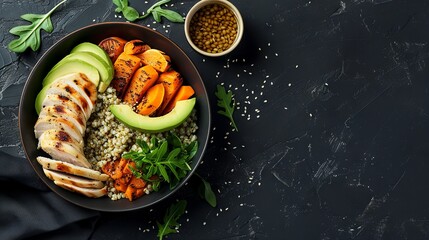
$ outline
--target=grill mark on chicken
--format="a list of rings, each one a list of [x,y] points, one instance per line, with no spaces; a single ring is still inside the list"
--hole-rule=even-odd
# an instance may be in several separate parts
[[[59,141],[66,142],[70,142],[71,144],[72,140],[70,136],[70,135],[63,131],[59,131],[57,135],[56,136]]]
[[[65,109],[64,106],[56,105],[55,107],[54,105],[54,110],[58,113],[65,113]]]

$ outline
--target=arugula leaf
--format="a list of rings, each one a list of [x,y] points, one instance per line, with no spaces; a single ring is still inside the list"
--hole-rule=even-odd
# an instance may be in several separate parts
[[[137,144],[142,148],[138,151],[131,151],[122,155],[123,158],[130,159],[136,163],[136,168],[133,172],[134,175],[152,183],[152,187],[154,191],[158,191],[161,182],[168,182],[172,190],[187,174],[191,169],[189,164],[198,149],[198,145],[197,141],[194,141],[189,144],[183,144],[178,136],[171,132],[169,133],[164,140],[160,140],[154,136],[150,140],[150,146],[142,140],[137,140]]]
[[[14,52],[21,53],[25,51],[29,47],[34,51],[39,50],[41,43],[41,39],[40,32],[42,29],[49,33],[53,32],[53,26],[50,17],[53,12],[62,4],[68,0],[63,0],[51,9],[48,13],[44,14],[25,14],[20,17],[32,23],[29,25],[16,26],[8,31],[12,34],[19,36],[19,38],[11,41],[8,45],[9,50]]]
[[[137,10],[129,6],[128,0],[113,0],[113,2],[117,7],[114,12],[122,13],[127,20],[132,22],[139,19],[143,19],[151,15],[156,22],[161,22],[163,17],[167,19],[172,22],[184,22],[183,17],[178,13],[174,11],[166,9],[161,8],[161,5],[168,3],[171,0],[162,0],[157,2],[150,7],[148,9],[145,14],[141,15],[139,13]]]
[[[164,223],[162,224],[157,221],[158,230],[158,234],[159,240],[162,240],[164,236],[165,236],[171,233],[177,233],[177,231],[180,226],[178,222],[179,218],[184,214],[187,204],[187,200],[181,200],[176,203],[171,205],[167,210],[164,216],[163,221]]]
[[[127,20],[132,22],[138,19],[140,15],[138,11],[135,9],[129,6],[128,0],[113,0],[113,2],[117,7],[115,10],[115,12],[119,13],[123,12],[122,13]]]
[[[218,106],[224,109],[222,110],[218,110],[218,113],[225,116],[229,118],[233,126],[238,133],[238,129],[233,118],[233,114],[235,106],[235,102],[234,100],[233,102],[232,93],[229,89],[227,93],[224,87],[220,85],[217,85],[217,90],[215,93],[218,99],[217,103],[217,107]]]
[[[216,208],[217,202],[216,196],[211,187],[210,183],[208,182],[202,177],[199,174],[195,173],[195,175],[201,179],[201,183],[198,189],[199,194],[201,198],[206,200],[209,205]]]
[[[166,9],[163,9],[159,6],[155,8],[151,12],[154,18],[157,22],[161,22],[161,17],[165,17],[167,19],[172,22],[176,22],[181,23],[179,22],[184,22],[183,16],[182,16],[178,13],[174,11]],[[154,17],[157,16],[156,18]]]

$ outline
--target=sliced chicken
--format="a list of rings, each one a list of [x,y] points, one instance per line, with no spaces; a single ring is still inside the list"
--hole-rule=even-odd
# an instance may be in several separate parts
[[[40,165],[41,164],[43,168],[62,172],[91,179],[102,181],[105,181],[109,179],[108,175],[92,169],[77,166],[66,162],[40,156],[36,158]]]
[[[71,145],[77,149],[80,153],[83,153],[83,149],[84,145],[83,142],[81,142],[77,141],[73,138],[66,132],[62,130],[58,129],[49,129],[44,132],[39,139],[39,145],[41,144],[41,140],[48,140],[62,142],[67,143]]]
[[[69,86],[60,86],[52,84],[46,91],[46,96],[42,103],[42,107],[41,111],[43,111],[43,107],[47,106],[49,104],[45,102],[49,100],[54,101],[60,105],[72,104],[70,102],[76,103],[84,113],[86,121],[88,120],[93,109],[94,105],[90,104],[84,97],[73,88]]]
[[[36,123],[34,128],[35,130],[35,136],[38,140],[42,134],[46,131],[48,130],[55,129],[60,130],[65,132],[70,136],[77,142],[83,145],[84,142],[82,133],[80,132],[74,124],[66,119],[53,116],[45,116],[43,117],[39,117],[39,118]]]
[[[40,136],[39,141],[39,147],[53,158],[79,166],[89,168],[93,167],[88,161],[84,155],[82,151],[80,151],[77,145],[69,142],[56,139],[55,132],[53,131],[47,130]]]
[[[93,105],[95,105],[97,98],[97,88],[84,74],[80,73],[72,73],[74,74],[67,75],[62,78],[63,81],[64,79],[64,83],[68,84],[75,89],[83,96],[87,99],[87,101]]]
[[[78,113],[72,110],[71,109],[68,105],[62,105],[57,104],[53,105],[47,106],[43,108],[39,115],[39,118],[44,118],[42,117],[50,116],[64,119],[70,122],[78,129],[82,136],[83,135],[85,134],[86,124],[86,120],[84,115],[82,111],[78,112]]]
[[[94,188],[99,189],[104,187],[105,186],[103,182],[98,180],[94,180],[69,174],[55,171],[43,168],[45,175],[49,178],[54,181],[60,182],[78,187],[89,188]]]
[[[98,198],[106,195],[107,193],[107,186],[104,187],[100,189],[88,188],[86,188],[80,187],[65,183],[56,181],[53,182],[56,184],[56,185],[61,187],[70,191],[76,192],[84,195],[88,197],[94,198]]]
[[[83,74],[76,73],[74,74],[70,74],[56,80],[50,85],[50,89],[55,92],[55,89],[62,89],[71,95],[76,99],[80,101],[85,100],[86,103],[82,103],[82,106],[85,110],[87,107],[90,111],[88,112],[91,113],[97,98],[97,89],[95,85],[86,78]]]

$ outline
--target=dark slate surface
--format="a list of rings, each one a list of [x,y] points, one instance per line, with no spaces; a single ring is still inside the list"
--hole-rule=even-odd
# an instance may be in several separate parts
[[[228,56],[214,59],[199,55],[186,43],[182,24],[154,23],[152,18],[136,22],[154,28],[174,41],[187,52],[198,68],[205,82],[212,103],[216,101],[214,93],[217,84],[222,84],[233,91],[238,107],[234,115],[240,132],[232,131],[226,118],[217,114],[213,104],[213,132],[203,163],[197,172],[208,180],[217,194],[218,206],[214,209],[200,199],[196,192],[199,180],[194,177],[185,188],[171,198],[148,209],[125,213],[98,213],[70,205],[45,188],[26,161],[20,144],[17,117],[20,93],[31,69],[51,44],[72,31],[95,22],[125,21],[113,12],[115,8],[111,1],[69,1],[51,16],[55,29],[53,33],[42,32],[42,46],[39,51],[17,54],[9,52],[6,46],[15,37],[7,32],[16,24],[25,24],[18,17],[25,13],[46,13],[57,1],[1,1],[0,6],[0,70],[0,161],[2,165],[0,179],[3,189],[10,185],[14,188],[0,194],[0,234],[3,239],[33,237],[75,239],[156,239],[156,221],[161,219],[166,208],[177,199],[186,199],[188,203],[187,213],[181,218],[180,234],[169,235],[170,239],[429,239],[429,162],[429,85],[428,76],[429,2],[424,0],[354,0],[304,1],[300,0],[232,1],[240,10],[244,18],[245,34],[240,46]],[[184,15],[196,1],[173,1],[171,7]],[[130,1],[132,6],[143,12],[154,1]]]

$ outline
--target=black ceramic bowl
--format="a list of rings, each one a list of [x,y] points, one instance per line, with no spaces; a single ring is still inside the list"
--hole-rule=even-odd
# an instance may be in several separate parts
[[[152,205],[166,198],[174,192],[180,189],[193,173],[200,162],[203,156],[209,137],[211,121],[209,100],[207,94],[204,84],[198,71],[193,63],[181,49],[173,42],[161,34],[151,29],[136,24],[113,22],[111,23],[101,23],[88,26],[75,31],[67,35],[50,48],[41,58],[33,68],[24,87],[20,101],[19,112],[19,127],[22,144],[28,160],[38,175],[47,185],[53,191],[63,198],[75,204],[89,209],[114,212],[127,211],[139,209]],[[192,161],[192,170],[175,189],[170,190],[166,184],[158,191],[142,197],[131,202],[126,199],[114,201],[106,196],[98,199],[92,199],[76,193],[71,192],[57,186],[49,179],[44,174],[41,165],[37,162],[36,157],[42,155],[46,155],[42,151],[37,149],[37,140],[34,135],[34,127],[37,117],[34,105],[37,93],[41,90],[43,78],[52,67],[56,63],[70,52],[73,47],[82,42],[88,41],[97,44],[103,39],[112,36],[117,36],[128,40],[135,39],[139,39],[143,40],[153,48],[159,49],[163,51],[171,57],[173,67],[182,74],[184,80],[194,88],[197,100],[196,107],[198,119],[198,130],[197,135],[199,143],[199,148],[197,153]]]

